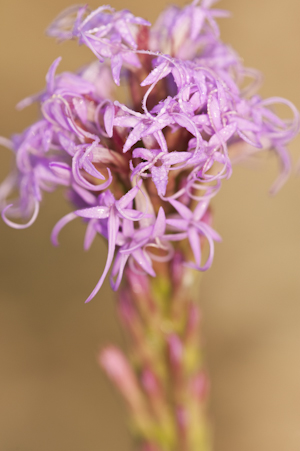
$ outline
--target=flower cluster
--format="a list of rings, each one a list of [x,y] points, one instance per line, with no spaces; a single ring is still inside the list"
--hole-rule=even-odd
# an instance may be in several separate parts
[[[52,64],[48,72],[45,91],[20,102],[19,109],[38,101],[41,108],[41,119],[11,140],[2,140],[16,155],[16,169],[0,186],[0,199],[3,206],[2,217],[7,224],[16,228],[28,227],[36,219],[44,191],[51,191],[60,186],[66,186],[69,198],[75,205],[75,211],[62,218],[53,229],[52,242],[57,245],[59,232],[69,221],[81,216],[87,224],[84,246],[87,250],[98,233],[108,240],[108,256],[103,274],[87,301],[93,298],[100,288],[110,268],[112,289],[118,289],[127,262],[133,270],[155,276],[153,261],[169,261],[176,247],[185,248],[186,264],[201,271],[210,268],[214,252],[214,242],[221,238],[211,227],[210,201],[220,188],[222,179],[230,177],[234,158],[241,158],[261,150],[276,151],[281,164],[280,176],[273,189],[278,189],[289,173],[290,161],[286,146],[299,130],[299,115],[292,103],[280,98],[263,99],[254,93],[260,76],[254,71],[244,68],[237,54],[221,41],[215,18],[228,16],[225,11],[210,8],[217,0],[196,1],[182,9],[172,6],[166,9],[151,29],[149,22],[124,10],[117,12],[107,5],[90,12],[87,6],[72,7],[61,14],[48,29],[48,34],[60,40],[75,39],[89,48],[99,60],[75,73],[56,73],[60,58]],[[293,118],[284,120],[275,114],[273,107],[277,102],[291,107]],[[209,244],[208,258],[203,259],[201,253],[203,239]],[[6,201],[17,187],[20,193],[19,199],[12,202]],[[21,216],[27,220],[27,224],[16,224],[6,214],[12,218]],[[117,100],[120,83],[127,101]],[[248,78],[254,81],[245,86]]]

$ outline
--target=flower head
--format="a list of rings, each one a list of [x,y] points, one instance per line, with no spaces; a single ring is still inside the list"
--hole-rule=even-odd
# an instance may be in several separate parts
[[[216,0],[194,1],[183,9],[172,5],[162,13],[152,28],[150,23],[126,10],[116,12],[111,6],[102,6],[93,11],[81,6],[66,9],[49,27],[48,34],[60,40],[76,39],[92,51],[98,60],[77,73],[57,73],[60,58],[54,61],[47,74],[45,90],[19,103],[20,109],[35,101],[40,104],[42,118],[21,134],[3,141],[16,155],[16,169],[0,187],[3,220],[14,228],[28,227],[36,219],[44,191],[52,191],[58,186],[67,187],[69,199],[75,204],[75,210],[61,219],[55,227],[52,236],[54,244],[62,227],[79,216],[88,224],[83,247],[88,249],[98,234],[108,240],[108,253],[105,268],[88,301],[96,295],[111,267],[111,284],[114,289],[119,288],[125,266],[129,264],[135,271],[155,276],[154,261],[170,261],[179,249],[187,249],[184,263],[203,272],[212,265],[215,241],[221,240],[209,222],[210,201],[221,187],[222,180],[232,175],[233,154],[240,159],[252,153],[264,150],[274,150],[281,162],[281,171],[273,190],[278,189],[289,174],[290,160],[286,145],[299,131],[299,113],[289,101],[276,97],[265,100],[253,92],[260,77],[255,71],[244,68],[238,55],[221,41],[216,18],[228,16],[227,12],[211,8]],[[275,114],[273,106],[281,102],[292,109],[293,119],[281,119]],[[126,85],[130,94],[128,102],[123,103],[116,97],[114,87],[121,82]],[[24,224],[17,224],[7,218],[8,213],[12,218],[20,216],[28,221]],[[17,187],[21,197],[15,201],[6,201]],[[208,257],[202,258],[203,241],[208,243]],[[244,79],[253,77],[253,83],[244,89]]]

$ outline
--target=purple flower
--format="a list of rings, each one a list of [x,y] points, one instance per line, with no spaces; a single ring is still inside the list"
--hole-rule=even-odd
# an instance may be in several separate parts
[[[87,45],[102,63],[107,58],[111,59],[111,64],[113,79],[118,86],[120,82],[120,73],[123,63],[135,67],[140,67],[140,62],[132,49],[136,49],[137,45],[132,32],[132,28],[139,25],[150,26],[149,22],[141,18],[135,16],[127,10],[117,12],[109,6],[102,6],[95,10],[85,16],[87,12],[87,7],[82,7],[78,6],[67,10],[60,15],[48,29],[48,34],[61,40],[70,39],[77,37],[80,43]],[[77,8],[77,16],[73,15]]]
[[[180,231],[185,232],[188,239],[195,258],[195,264],[191,263],[187,263],[189,266],[201,271],[205,271],[211,266],[214,254],[214,245],[213,240],[220,241],[221,239],[219,235],[206,223],[202,220],[208,206],[208,202],[206,201],[199,202],[197,206],[193,212],[184,205],[176,200],[171,199],[170,202],[172,206],[176,209],[179,214],[179,218],[171,218],[166,220],[167,224]],[[204,237],[208,240],[210,248],[209,256],[205,264],[201,267],[201,253],[200,236]]]
[[[52,240],[53,244],[58,244],[57,238],[60,231],[66,224],[78,216],[89,220],[85,241],[85,247],[89,248],[97,232],[104,236],[108,241],[108,254],[106,264],[103,273],[96,286],[89,297],[87,298],[86,302],[90,301],[100,289],[112,263],[119,233],[121,220],[134,221],[138,221],[144,214],[131,208],[132,202],[141,186],[137,185],[123,196],[120,200],[116,201],[112,193],[108,190],[99,195],[97,204],[87,208],[81,209],[67,215],[56,225],[52,234]]]
[[[69,222],[78,217],[88,224],[83,247],[88,249],[98,234],[108,241],[108,255],[103,273],[87,301],[95,297],[111,267],[111,284],[114,290],[119,287],[127,263],[134,271],[155,277],[155,261],[170,261],[177,255],[183,239],[189,244],[182,263],[203,272],[211,266],[214,254],[214,241],[221,240],[208,221],[210,200],[218,193],[223,181],[231,176],[234,161],[247,158],[249,154],[264,151],[274,151],[279,158],[281,171],[271,191],[277,191],[289,174],[291,165],[287,145],[299,130],[299,113],[289,101],[279,98],[263,99],[254,92],[261,78],[255,71],[243,67],[241,60],[233,50],[221,41],[216,18],[228,16],[227,12],[211,8],[215,0],[195,1],[183,8],[171,6],[162,13],[153,27],[146,21],[125,10],[117,12],[109,6],[102,6],[91,12],[87,6],[74,6],[63,12],[48,29],[48,34],[61,40],[76,39],[95,54],[98,60],[74,74],[67,72],[57,74],[60,58],[56,59],[47,73],[45,90],[20,102],[19,109],[38,101],[42,118],[21,134],[0,142],[15,153],[16,168],[0,187],[0,201],[4,222],[15,228],[26,228],[36,220],[44,192],[64,186],[75,210],[61,219],[54,228],[51,241],[56,245],[59,231]],[[275,114],[275,104],[286,104],[294,114],[292,119],[282,119]],[[125,104],[118,99],[116,87],[122,81],[129,93]],[[202,253],[205,241],[208,246],[208,259],[203,262]],[[20,225],[11,220],[18,216],[28,222]],[[253,77],[253,82],[243,89],[245,77]],[[21,193],[19,199],[9,200],[16,189]],[[189,261],[190,250],[194,261]]]

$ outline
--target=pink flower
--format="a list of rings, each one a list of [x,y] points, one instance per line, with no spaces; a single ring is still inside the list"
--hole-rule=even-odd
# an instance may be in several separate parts
[[[281,171],[273,191],[280,187],[290,173],[290,158],[286,146],[299,130],[299,113],[289,101],[276,97],[264,100],[253,93],[253,86],[241,89],[245,76],[259,77],[255,72],[244,68],[238,55],[221,40],[216,18],[228,16],[227,12],[211,8],[215,0],[195,1],[183,8],[171,6],[162,13],[152,28],[149,22],[125,10],[117,12],[109,6],[102,6],[91,12],[87,6],[74,6],[63,12],[48,29],[48,34],[61,40],[76,39],[92,51],[98,61],[74,74],[68,72],[56,74],[60,59],[56,59],[48,71],[45,90],[19,103],[19,109],[38,101],[42,118],[20,135],[13,136],[11,140],[2,140],[16,155],[16,168],[0,188],[0,197],[3,220],[14,228],[28,227],[36,220],[44,191],[52,191],[59,186],[66,186],[68,198],[75,204],[75,210],[61,219],[55,227],[52,236],[55,245],[60,228],[78,216],[88,223],[84,246],[87,250],[98,234],[108,240],[108,254],[104,271],[87,301],[95,297],[111,267],[111,286],[118,289],[127,263],[134,270],[155,277],[154,262],[172,260],[182,240],[187,239],[195,261],[184,261],[187,266],[203,271],[211,266],[214,254],[214,242],[221,239],[206,220],[210,200],[220,189],[223,180],[232,175],[231,147],[239,148],[239,159],[250,152],[273,150],[279,156]],[[127,86],[131,96],[125,104],[117,100],[114,88],[121,81]],[[292,109],[293,119],[283,120],[275,114],[273,108],[279,102]],[[204,263],[201,254],[204,241],[208,243],[210,253]],[[16,188],[21,193],[18,200],[8,200]],[[24,225],[12,222],[16,216],[28,221]]]

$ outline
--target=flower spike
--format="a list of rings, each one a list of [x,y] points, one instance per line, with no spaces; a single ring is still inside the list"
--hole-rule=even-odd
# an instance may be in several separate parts
[[[117,11],[106,4],[92,11],[86,6],[75,6],[67,9],[48,27],[48,34],[62,41],[76,39],[79,44],[87,46],[98,60],[74,74],[69,72],[57,73],[61,57],[52,63],[46,76],[46,86],[43,91],[20,102],[18,109],[36,102],[40,105],[41,118],[21,134],[13,136],[11,140],[0,139],[0,143],[12,150],[16,157],[16,168],[0,187],[0,202],[3,220],[11,227],[27,228],[36,220],[43,194],[62,186],[67,189],[67,195],[75,210],[59,220],[52,232],[52,243],[57,246],[59,233],[63,227],[77,217],[81,217],[87,225],[83,249],[89,249],[96,236],[101,235],[108,243],[108,253],[103,273],[87,301],[95,297],[111,267],[111,286],[117,290],[127,266],[138,275],[147,274],[155,278],[159,263],[171,261],[182,248],[186,249],[183,263],[202,272],[212,265],[215,242],[221,239],[211,225],[210,203],[226,179],[232,176],[234,162],[246,159],[251,154],[269,150],[278,156],[280,167],[279,177],[271,189],[272,194],[281,187],[290,173],[291,163],[287,145],[299,131],[299,113],[290,101],[277,97],[263,99],[254,92],[262,79],[257,72],[243,67],[241,58],[228,46],[221,41],[216,19],[229,16],[227,12],[214,8],[216,0],[195,0],[183,8],[171,5],[159,17],[154,25],[126,10]],[[273,111],[277,103],[290,107],[292,118],[283,120]],[[116,87],[121,83],[127,87],[128,100],[119,99]],[[27,219],[26,224],[17,224],[5,215]],[[204,242],[208,243],[208,258],[203,260]],[[10,198],[15,190],[21,192],[18,201]],[[252,81],[244,87],[248,77]]]

